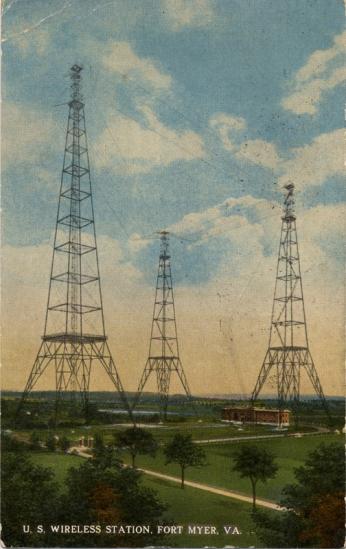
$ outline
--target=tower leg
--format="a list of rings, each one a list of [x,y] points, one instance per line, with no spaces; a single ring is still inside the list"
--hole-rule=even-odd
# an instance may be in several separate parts
[[[41,376],[47,368],[51,362],[55,359],[55,353],[51,353],[52,345],[46,342],[42,342],[27,382],[18,405],[15,415],[14,423],[16,425],[19,419],[24,405],[27,398],[29,394],[33,389]]]
[[[188,382],[183,368],[180,359],[178,359],[175,364],[175,369],[177,373],[183,387],[190,403],[192,407],[193,411],[194,414],[197,415],[197,412],[196,407],[192,399],[192,397]]]
[[[139,403],[141,398],[142,393],[145,386],[152,370],[150,362],[150,359],[148,359],[143,372],[140,380],[139,383],[136,395],[135,394],[134,400],[132,406],[132,411],[134,410]]]
[[[300,375],[301,365],[293,364],[292,383],[293,381],[292,388],[292,406],[295,425],[295,428],[298,429],[300,421]],[[294,360],[292,357],[292,361]]]
[[[167,420],[167,414],[168,400],[171,372],[170,365],[166,363],[164,359],[160,363],[157,368],[157,383],[160,400],[160,415],[162,420]]]
[[[97,356],[95,358],[99,359],[101,363],[104,367],[109,377],[113,383],[119,394],[123,404],[130,417],[131,421],[134,423],[132,411],[127,399],[119,376],[115,366],[114,362],[107,344],[103,343],[99,345],[95,343],[93,345],[93,350]]]
[[[178,375],[186,394],[189,398],[191,398],[191,394],[187,379],[181,363],[179,359],[175,365],[175,369]]]
[[[91,363],[91,359],[85,356],[82,349],[82,355],[80,377],[80,392],[83,409],[84,416],[87,423],[89,420],[89,389],[90,381]]]
[[[330,415],[330,411],[319,379],[313,360],[309,351],[308,353],[307,359],[305,362],[305,368],[308,374],[309,378],[316,393],[320,400],[321,404],[327,415],[330,426],[332,423],[332,419]]]
[[[269,349],[267,352],[257,379],[255,387],[252,393],[251,399],[252,403],[257,399],[260,392],[263,386],[267,379],[274,362],[271,356],[271,352]]]

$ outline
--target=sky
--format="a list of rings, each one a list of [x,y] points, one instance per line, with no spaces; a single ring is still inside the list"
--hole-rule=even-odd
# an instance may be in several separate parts
[[[342,174],[344,167],[344,118],[343,85],[346,77],[345,60],[344,2],[340,0],[87,0],[3,0],[2,11],[2,243],[3,389],[22,389],[32,367],[42,336],[66,126],[69,95],[69,67],[75,63],[83,64],[83,83],[106,326],[110,347],[125,389],[135,390],[147,359],[159,248],[155,231],[169,229],[178,331],[182,362],[193,394],[249,394],[253,389],[268,343],[284,185],[291,181],[295,182],[297,223],[310,349],[326,395],[337,395],[342,393],[344,348],[343,342],[345,193]],[[112,389],[108,381],[97,370],[92,381],[92,389]],[[53,388],[50,373],[42,381],[42,388]],[[301,392],[312,393],[311,385],[303,378]],[[172,392],[180,390],[178,383],[172,379]]]

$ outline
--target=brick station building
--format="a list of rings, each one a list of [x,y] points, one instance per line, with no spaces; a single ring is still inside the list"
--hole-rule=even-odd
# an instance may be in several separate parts
[[[290,411],[286,409],[285,410],[248,407],[235,407],[231,406],[223,408],[222,413],[222,420],[231,422],[252,423],[274,425],[289,426],[290,422]]]

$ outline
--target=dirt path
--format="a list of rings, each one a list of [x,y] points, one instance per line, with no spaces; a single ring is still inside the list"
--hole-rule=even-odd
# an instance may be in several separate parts
[[[185,485],[219,495],[235,499],[246,502],[252,504],[252,497],[251,497],[229,490],[218,488],[208,485],[187,480],[185,480]],[[181,484],[181,479],[177,477],[172,476],[160,473],[150,470],[139,468],[139,470],[148,475],[166,480],[177,483]],[[258,498],[256,502],[258,506],[265,507],[274,510],[278,511],[282,511],[285,509],[272,502]]]
[[[185,480],[185,485],[219,495],[243,501],[252,504],[252,498],[234,491],[219,488],[208,485],[187,480]],[[154,471],[142,468],[138,468],[138,470],[150,476],[181,484],[181,480],[180,478],[164,474]],[[263,507],[278,511],[282,511],[285,509],[270,501],[259,498],[256,501],[257,505]],[[72,449],[75,450],[76,454],[84,458],[91,458],[92,456],[81,450],[77,447]]]
[[[315,432],[291,433],[268,434],[262,435],[251,435],[232,437],[216,438],[208,439],[194,440],[193,442],[197,444],[212,444],[232,442],[236,442],[250,440],[255,440],[266,439],[290,437],[301,438],[307,436],[318,436],[324,434],[331,433],[328,429],[324,430],[320,430]]]

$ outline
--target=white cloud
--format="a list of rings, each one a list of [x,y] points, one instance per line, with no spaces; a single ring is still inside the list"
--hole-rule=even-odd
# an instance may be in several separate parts
[[[151,85],[154,89],[162,91],[167,91],[171,88],[172,82],[171,76],[158,69],[154,61],[149,58],[142,58],[137,55],[129,42],[121,41],[123,42],[110,42],[103,50],[102,63],[105,68],[111,72],[119,73],[123,78],[130,77],[138,79],[146,83]]]
[[[279,166],[280,157],[274,144],[260,139],[249,140],[243,141],[243,133],[247,128],[247,124],[245,119],[241,117],[237,117],[224,113],[217,113],[209,120],[209,126],[217,131],[224,147],[228,151],[233,152],[238,159],[248,161],[266,168],[275,169]]]
[[[236,150],[238,146],[236,142],[233,141],[234,133],[236,139],[238,133],[246,129],[247,125],[245,119],[241,117],[237,117],[224,113],[218,113],[213,115],[209,121],[209,126],[217,131],[225,149],[231,151]]]
[[[57,15],[60,15],[65,9],[70,7],[70,2],[66,0],[62,6],[57,10],[49,13],[46,16],[42,17],[34,23],[32,23],[28,26],[26,26],[20,30],[16,30],[12,33],[6,36],[2,37],[1,42],[6,42],[10,40],[15,39],[24,35],[31,33],[41,26],[44,23]]]
[[[292,149],[293,157],[289,160],[284,162],[282,166],[282,174],[278,182],[283,185],[290,180],[294,182],[300,190],[309,185],[321,185],[327,178],[344,173],[344,163],[345,137],[344,130],[339,129],[332,132],[318,135],[311,143],[299,148]]]
[[[7,102],[3,105],[2,112],[2,159],[3,171],[10,165],[15,164],[20,165],[26,163],[30,163],[33,167],[44,150],[49,153],[54,142],[54,147],[58,147],[60,139],[56,140],[56,126],[50,113],[44,113],[35,109],[14,103]],[[47,143],[50,144],[48,149]]]
[[[172,31],[180,31],[186,27],[204,27],[209,25],[215,18],[214,2],[211,0],[161,0],[161,10],[164,17],[165,17]]]
[[[275,144],[259,139],[254,140],[249,140],[242,143],[236,153],[236,157],[241,159],[245,159],[251,162],[262,166],[268,168],[275,170],[279,165],[281,160],[279,156]]]
[[[148,245],[151,241],[153,237],[153,235],[149,238],[144,237],[142,236],[138,233],[132,233],[129,238],[127,244],[129,249],[131,253],[136,253],[140,251],[144,248],[148,246]]]
[[[312,54],[310,56],[306,64],[298,70],[296,77],[297,81],[304,82],[323,73],[328,69],[330,61],[334,60],[336,57],[344,53],[346,37],[346,30],[342,33],[335,36],[333,45],[331,48],[323,50],[317,50]]]
[[[275,202],[274,204],[264,199],[258,199],[248,195],[237,198],[230,198],[223,202],[201,212],[193,212],[186,215],[178,222],[168,228],[169,231],[178,235],[190,239],[192,243],[200,245],[211,238],[222,236],[230,239],[234,238],[234,230],[238,236],[238,231],[250,226],[257,232],[261,230],[258,225],[268,218],[272,218],[278,215],[277,212],[280,207]]]
[[[346,80],[346,71],[344,65],[346,30],[341,34],[336,36],[332,47],[324,50],[318,50],[311,54],[306,63],[296,73],[291,84],[291,92],[283,99],[281,103],[284,108],[298,114],[306,114],[313,115],[317,113],[318,107],[326,92],[334,88]]]
[[[246,121],[242,118],[232,116],[225,113],[218,113],[211,118],[209,122],[210,127],[216,130],[225,150],[229,151],[239,160],[253,163],[272,170],[277,174],[279,185],[286,185],[290,180],[294,182],[299,190],[307,186],[320,185],[329,178],[344,173],[345,149],[345,135],[344,130],[338,129],[331,132],[318,135],[312,142],[301,147],[289,149],[285,158],[280,156],[274,143],[259,139],[244,140],[243,135],[247,127]]]
[[[26,34],[20,35],[13,39],[13,45],[17,47],[23,57],[25,58],[33,54],[37,55],[41,57],[46,54],[51,40],[51,35],[48,30],[44,29],[37,29],[34,33],[30,34]]]
[[[143,124],[121,115],[117,115],[111,119],[108,127],[100,136],[94,147],[97,156],[95,160],[96,166],[100,168],[109,168],[129,174],[134,173],[146,173],[158,166],[167,166],[177,160],[189,160],[203,158],[205,154],[204,145],[200,136],[192,131],[176,131],[162,124],[153,111],[147,106],[137,107],[145,119]]]

